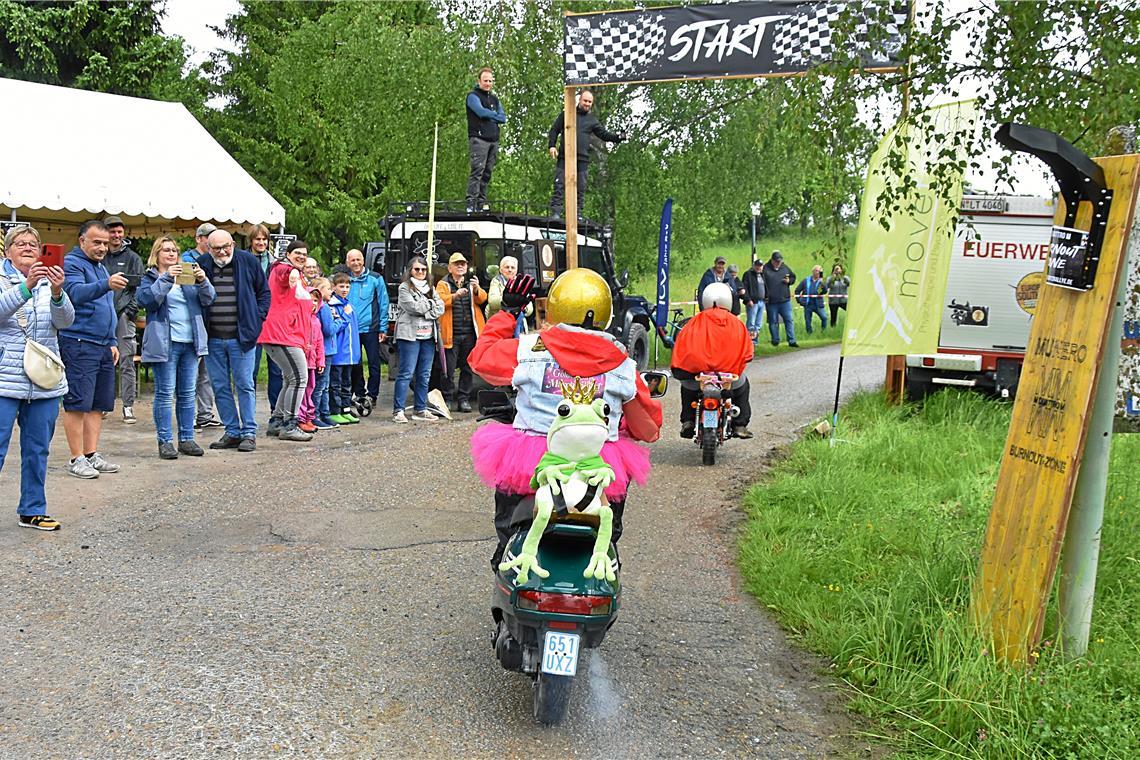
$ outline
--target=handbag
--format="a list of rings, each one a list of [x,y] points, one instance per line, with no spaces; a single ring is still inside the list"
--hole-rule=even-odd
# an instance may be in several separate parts
[[[26,375],[31,382],[42,389],[51,390],[56,388],[64,375],[64,365],[61,358],[48,347],[29,336],[28,331],[28,319],[22,305],[16,312],[16,321],[23,331],[26,339],[23,357],[23,368]],[[34,294],[32,301],[34,306]]]
[[[60,357],[48,347],[30,338],[26,340],[23,361],[24,370],[30,381],[42,389],[49,390],[56,388],[64,375],[64,365]]]

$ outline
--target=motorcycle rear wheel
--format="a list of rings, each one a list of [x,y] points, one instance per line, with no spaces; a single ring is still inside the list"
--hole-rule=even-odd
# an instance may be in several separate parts
[[[701,438],[702,460],[704,465],[711,466],[715,464],[716,452],[718,441],[717,432],[715,428],[708,427],[701,430]]]
[[[533,699],[534,717],[539,724],[546,726],[552,726],[560,724],[567,713],[573,681],[573,676],[562,676],[539,672],[534,683]]]

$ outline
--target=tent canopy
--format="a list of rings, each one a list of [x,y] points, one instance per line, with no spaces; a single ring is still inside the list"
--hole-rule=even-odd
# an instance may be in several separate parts
[[[189,234],[205,220],[230,229],[249,223],[263,223],[272,228],[284,224],[284,209],[222,147],[181,103],[163,102],[0,78],[0,99],[6,116],[0,122],[0,212],[6,221],[14,210],[17,219],[45,226],[74,240],[73,229],[86,220],[112,214],[122,217],[131,235]]]

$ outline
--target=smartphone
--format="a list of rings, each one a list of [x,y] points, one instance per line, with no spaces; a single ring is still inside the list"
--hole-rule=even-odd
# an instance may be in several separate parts
[[[124,272],[123,276],[127,279],[127,288],[138,288],[141,282],[141,276],[134,274],[125,274]]]
[[[188,265],[184,264],[182,272],[174,278],[177,285],[193,285],[197,283],[197,280],[193,269]]]
[[[44,244],[41,249],[41,253],[39,258],[39,262],[48,267],[54,266],[62,268],[64,255],[64,246],[56,244]]]

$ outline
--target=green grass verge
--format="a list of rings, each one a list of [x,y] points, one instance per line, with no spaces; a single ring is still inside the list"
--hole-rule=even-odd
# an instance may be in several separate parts
[[[691,261],[675,256],[672,262],[670,277],[670,295],[672,302],[692,300],[701,277],[718,255],[724,255],[728,262],[738,265],[741,275],[751,264],[751,241],[736,242],[719,242],[702,251],[700,260]],[[827,248],[824,238],[811,232],[802,237],[798,231],[787,230],[757,240],[757,255],[767,261],[772,250],[780,250],[787,263],[800,279],[809,274],[813,265],[820,264],[828,273],[835,262],[834,256]],[[813,321],[815,329],[812,335],[807,334],[804,323],[804,310],[794,304],[793,319],[797,341],[802,349],[839,342],[846,312],[839,311],[839,328],[830,325],[826,332],[821,332],[817,321]],[[653,304],[656,296],[654,273],[631,281],[630,292],[644,296]],[[765,322],[757,354],[764,356],[796,350],[787,346],[781,328],[781,344],[777,347],[771,346]],[[659,357],[659,363],[668,364],[669,351],[661,346]],[[688,306],[685,313],[694,313],[694,307]]]
[[[943,392],[931,397],[924,406],[887,407],[880,393],[854,397],[841,418],[841,437],[849,441],[832,448],[819,439],[798,441],[766,482],[753,486],[746,498],[748,524],[740,548],[740,563],[749,589],[808,648],[829,658],[836,673],[850,686],[851,708],[873,720],[868,729],[908,757],[1065,758],[1134,758],[1140,756],[1140,584],[1137,549],[1140,536],[1140,435],[1117,435],[1114,440],[1090,650],[1083,660],[1068,661],[1057,648],[1055,608],[1050,610],[1036,667],[1010,670],[997,664],[966,619],[971,581],[978,560],[1011,409],[969,393]]]

